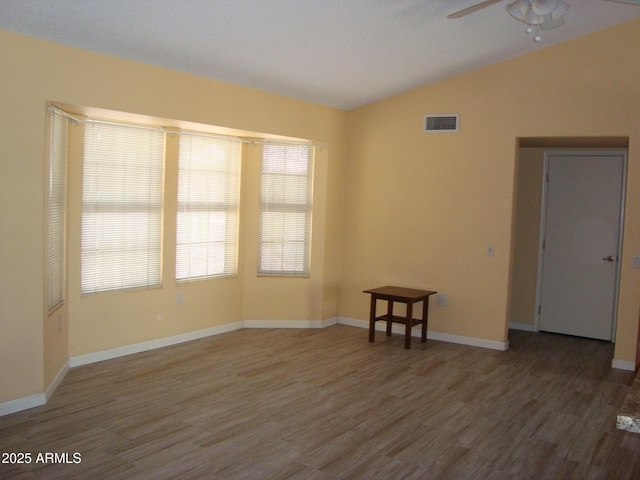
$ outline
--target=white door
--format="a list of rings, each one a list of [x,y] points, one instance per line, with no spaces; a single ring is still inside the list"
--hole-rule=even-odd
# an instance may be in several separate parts
[[[570,153],[548,152],[545,157],[547,177],[545,207],[543,213],[543,241],[538,330],[612,341],[616,305],[620,233],[626,154],[619,152],[574,152]]]

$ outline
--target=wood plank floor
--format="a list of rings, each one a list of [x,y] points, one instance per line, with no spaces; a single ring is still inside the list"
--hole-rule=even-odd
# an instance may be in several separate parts
[[[502,352],[432,341],[404,350],[402,335],[378,335],[374,344],[367,343],[367,331],[342,325],[316,330],[242,330],[171,347],[71,369],[47,405],[0,418],[0,454],[27,452],[33,456],[29,465],[0,464],[0,479],[293,479],[316,480],[347,479],[640,479],[640,435],[615,430],[616,414],[633,379],[633,373],[610,368],[614,345],[609,343],[540,333],[510,332],[510,350]],[[39,453],[80,454],[81,462],[65,464],[35,462]]]

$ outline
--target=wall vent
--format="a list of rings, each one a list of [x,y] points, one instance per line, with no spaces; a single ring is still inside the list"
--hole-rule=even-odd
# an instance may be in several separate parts
[[[459,132],[459,114],[430,114],[425,116],[425,132],[433,133],[444,132]]]

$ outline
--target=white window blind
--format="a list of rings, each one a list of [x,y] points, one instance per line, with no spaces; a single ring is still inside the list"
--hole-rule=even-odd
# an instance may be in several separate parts
[[[160,129],[95,121],[88,121],[85,125],[85,145],[83,179],[82,233],[81,256],[81,289],[83,294],[126,290],[159,286],[161,282],[162,214],[164,161],[164,133]]]
[[[179,149],[178,198],[176,260],[176,278],[178,282],[192,281],[220,276],[228,276],[237,274],[238,228],[238,213],[240,182],[241,141],[235,139],[219,138],[193,134],[181,134]]]
[[[65,228],[66,206],[66,168],[67,126],[68,122],[67,117],[54,110],[50,110],[49,164],[48,207],[48,270],[47,274],[48,308],[49,313],[65,302]]]
[[[310,237],[312,205],[312,161],[311,148],[307,145],[273,144],[264,144],[263,148],[261,182],[261,195],[259,219],[259,236],[258,275],[309,276]]]

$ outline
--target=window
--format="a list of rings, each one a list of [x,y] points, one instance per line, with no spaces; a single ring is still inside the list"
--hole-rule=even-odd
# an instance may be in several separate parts
[[[161,285],[162,218],[164,159],[164,132],[159,129],[91,120],[86,122],[85,130],[83,185],[81,263],[81,291],[85,294],[153,287]]]
[[[239,183],[241,152],[241,141],[194,134],[182,134],[180,140],[178,184],[177,238],[176,253],[176,280],[181,281],[196,280],[220,276],[227,276],[237,274],[238,225]]]
[[[311,213],[312,157],[309,145],[265,144],[263,147],[259,225],[258,275],[269,275],[309,276]]]
[[[49,313],[65,302],[65,227],[66,205],[66,172],[67,118],[59,112],[53,109],[50,111],[49,166],[48,204],[48,270],[47,275],[48,307]]]

